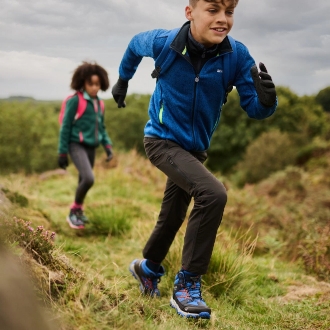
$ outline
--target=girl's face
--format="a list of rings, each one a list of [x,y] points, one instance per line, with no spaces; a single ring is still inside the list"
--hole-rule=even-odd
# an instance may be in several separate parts
[[[88,94],[90,97],[94,98],[98,95],[97,94],[101,87],[100,80],[98,76],[99,75],[92,75],[89,80],[86,80],[84,84],[84,89]]]

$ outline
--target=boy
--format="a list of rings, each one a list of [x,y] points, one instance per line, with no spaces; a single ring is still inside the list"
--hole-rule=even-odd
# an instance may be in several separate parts
[[[221,78],[223,72],[230,69],[223,66],[223,56],[232,56],[233,48],[227,36],[233,25],[234,10],[239,0],[190,0],[184,12],[188,21],[182,27],[172,42],[170,46],[177,54],[169,69],[158,77],[155,89],[150,101],[149,110],[150,120],[146,123],[144,142],[146,153],[151,162],[168,176],[158,221],[143,251],[144,259],[136,259],[130,265],[130,271],[139,282],[141,291],[145,294],[156,296],[160,295],[157,284],[165,271],[161,263],[164,259],[185,217],[191,198],[194,198],[194,205],[188,221],[182,254],[182,268],[175,277],[171,304],[182,317],[210,318],[211,310],[201,296],[201,275],[206,273],[210,260],[218,228],[220,224],[227,198],[225,187],[203,166],[212,135],[219,122],[221,108],[225,100],[228,87]],[[242,107],[251,118],[262,119],[272,115],[276,108],[277,102],[275,87],[264,65],[260,63],[260,73],[246,47],[235,40],[237,59],[233,84],[239,93]],[[133,76],[143,56],[148,56],[156,59],[164,47],[169,31],[161,30],[154,30],[136,35],[131,41],[124,55],[119,70],[119,81],[113,86],[112,94],[119,107],[125,107],[125,98],[129,81]]]

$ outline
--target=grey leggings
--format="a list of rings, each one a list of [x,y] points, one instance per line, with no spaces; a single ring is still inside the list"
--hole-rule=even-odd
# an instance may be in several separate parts
[[[87,193],[94,183],[94,177],[92,169],[93,169],[95,158],[95,148],[91,147],[78,143],[70,143],[69,148],[69,153],[71,158],[79,173],[78,188],[77,186],[75,197],[75,202],[78,204],[83,204],[85,197]]]
[[[227,195],[225,187],[212,173],[207,170],[203,164],[207,157],[206,152],[188,152],[172,141],[145,137],[144,144],[147,156],[154,165],[168,176],[160,213],[155,227],[143,251],[143,257],[159,263],[163,261],[175,237],[185,218],[188,207],[192,198],[194,198],[194,206],[189,217],[185,235],[182,256],[182,267],[186,270],[199,274],[205,274],[209,264],[215,241],[218,228],[220,225],[223,213],[227,200]]]

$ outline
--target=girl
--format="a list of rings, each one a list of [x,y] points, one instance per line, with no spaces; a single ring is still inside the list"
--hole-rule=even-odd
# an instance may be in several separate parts
[[[78,229],[83,229],[88,220],[83,211],[83,203],[87,193],[94,183],[93,169],[95,157],[95,151],[101,142],[107,155],[107,162],[112,158],[112,143],[107,133],[104,123],[104,105],[97,95],[99,90],[106,91],[109,87],[109,81],[107,71],[96,63],[83,62],[83,64],[77,67],[73,75],[71,83],[71,88],[77,92],[65,100],[60,115],[60,122],[62,117],[62,122],[59,139],[59,150],[58,165],[65,170],[68,165],[68,152],[79,173],[79,179],[74,201],[71,207],[67,220],[71,228]]]

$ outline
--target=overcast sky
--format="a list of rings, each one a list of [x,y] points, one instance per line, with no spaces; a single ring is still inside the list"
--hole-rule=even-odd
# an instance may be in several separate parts
[[[26,0],[0,0],[0,98],[16,95],[25,95],[40,99],[62,99],[70,92],[69,85],[73,70],[84,60],[95,60],[108,71],[112,85],[117,80],[120,61],[129,41],[136,33],[157,28],[171,29],[180,26],[186,21],[184,11],[188,0]],[[248,47],[256,62],[264,62],[276,85],[288,86],[299,95],[316,93],[321,89],[330,85],[330,0],[240,0],[235,12],[234,26],[230,34]],[[129,84],[129,93],[152,93],[155,82],[150,76],[153,66],[153,59],[145,58],[140,65],[136,74]],[[111,97],[110,90],[100,95],[105,98]]]

